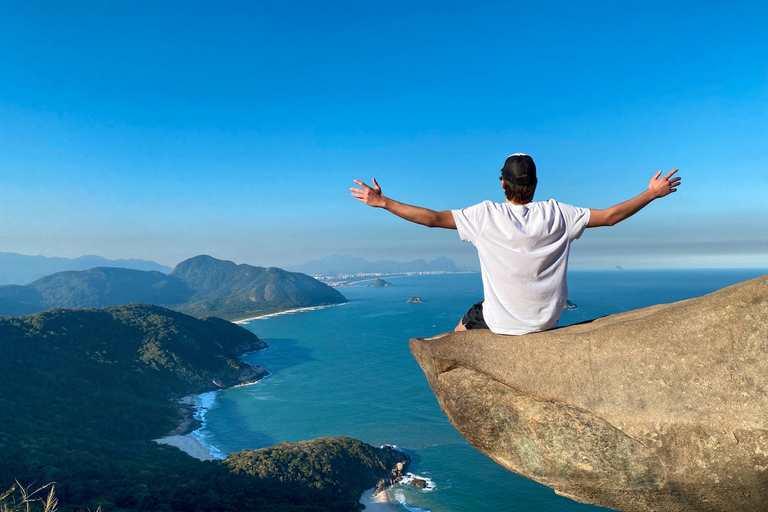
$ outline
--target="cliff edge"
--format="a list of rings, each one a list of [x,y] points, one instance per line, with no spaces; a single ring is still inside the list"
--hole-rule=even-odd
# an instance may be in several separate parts
[[[587,323],[521,336],[504,336],[481,330],[446,334],[427,339],[413,338],[409,344],[442,408],[455,427],[473,445],[506,468],[548,486],[577,501],[625,511],[768,511],[768,275],[697,298],[608,316]]]

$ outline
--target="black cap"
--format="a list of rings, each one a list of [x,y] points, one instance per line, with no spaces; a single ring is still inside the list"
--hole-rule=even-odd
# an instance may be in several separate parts
[[[505,181],[519,185],[536,185],[537,181],[535,164],[530,156],[522,153],[516,153],[507,158],[501,172],[501,176]]]

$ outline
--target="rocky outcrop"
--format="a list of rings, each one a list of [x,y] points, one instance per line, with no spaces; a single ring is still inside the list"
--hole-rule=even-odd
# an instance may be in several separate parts
[[[375,280],[366,285],[366,286],[371,287],[383,287],[392,286],[392,283],[389,282],[379,278]]]
[[[404,453],[391,447],[391,446],[386,445],[381,448],[386,451],[391,457],[394,462],[389,469],[389,473],[386,477],[379,479],[373,491],[373,495],[376,495],[388,489],[403,479],[406,471],[411,461],[410,457]]]
[[[423,303],[422,299],[418,296],[415,296],[410,298],[405,302],[410,303],[415,303],[419,304]]]
[[[768,275],[694,299],[627,312],[564,328],[521,336],[498,336],[484,329],[411,340],[411,348],[448,418],[471,444],[510,470],[537,481],[574,500],[625,511],[768,511]]]

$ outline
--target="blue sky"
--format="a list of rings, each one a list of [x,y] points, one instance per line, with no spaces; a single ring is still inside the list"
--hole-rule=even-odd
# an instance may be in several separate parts
[[[488,199],[503,201],[497,173],[507,155],[520,151],[533,155],[540,173],[536,199],[553,198],[579,206],[602,209],[642,192],[654,172],[679,167],[683,187],[617,227],[588,230],[573,247],[572,268],[721,267],[768,267],[768,5],[764,2],[291,2],[36,2],[0,1],[0,251],[72,257],[93,253],[112,258],[144,258],[170,265],[200,253],[263,266],[288,266],[334,254],[401,260],[447,256],[462,265],[477,265],[473,247],[453,233],[410,225],[380,210],[369,209],[348,196],[352,180],[377,178],[385,193],[401,201],[437,209],[461,208]]]

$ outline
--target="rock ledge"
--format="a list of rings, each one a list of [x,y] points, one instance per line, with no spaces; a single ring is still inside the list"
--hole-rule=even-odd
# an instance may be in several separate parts
[[[768,275],[738,284],[703,297],[607,316],[588,323],[522,336],[501,336],[486,330],[451,333],[427,339],[411,339],[411,348],[448,418],[471,444],[510,470],[537,481],[574,500],[625,511],[768,511]]]

